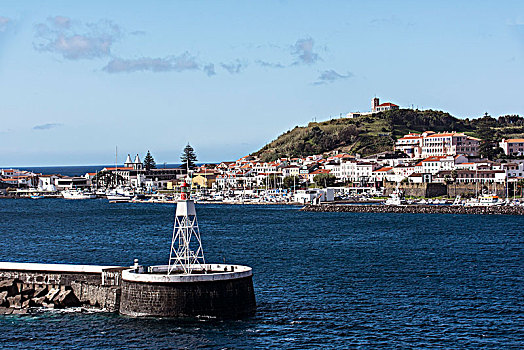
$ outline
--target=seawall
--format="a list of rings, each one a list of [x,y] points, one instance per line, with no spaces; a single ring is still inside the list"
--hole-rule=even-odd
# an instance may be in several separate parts
[[[489,215],[524,215],[524,207],[514,206],[500,206],[478,207],[453,206],[449,205],[412,205],[398,206],[376,205],[340,205],[324,204],[322,205],[308,205],[299,210],[310,212],[342,212],[365,213],[399,213],[403,214],[407,213],[414,214],[466,214]]]

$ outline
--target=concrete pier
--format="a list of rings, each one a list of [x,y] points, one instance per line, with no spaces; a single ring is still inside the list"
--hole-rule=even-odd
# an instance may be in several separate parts
[[[252,315],[256,309],[256,305],[252,277],[252,269],[246,266],[217,264],[208,264],[204,266],[206,273],[200,272],[189,274],[176,274],[167,275],[168,266],[152,266],[147,273],[140,273],[133,269],[122,271],[122,290],[120,312],[125,315],[136,317],[150,316],[159,317],[175,317],[208,316],[224,318],[239,318]]]

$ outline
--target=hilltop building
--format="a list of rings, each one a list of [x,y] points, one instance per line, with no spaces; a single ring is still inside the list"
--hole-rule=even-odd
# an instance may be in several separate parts
[[[350,118],[361,117],[359,116],[369,115],[390,110],[398,110],[399,106],[390,102],[388,102],[380,104],[380,102],[379,98],[375,97],[372,100],[372,107],[371,112],[351,112],[347,114],[347,117]]]
[[[376,113],[385,111],[390,110],[398,110],[399,106],[395,104],[388,102],[380,104],[379,100],[380,99],[376,97],[372,99],[372,113]]]

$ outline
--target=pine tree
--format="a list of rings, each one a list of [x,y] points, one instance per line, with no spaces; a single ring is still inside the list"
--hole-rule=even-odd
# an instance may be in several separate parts
[[[189,169],[193,169],[195,167],[195,163],[197,160],[197,158],[193,148],[191,147],[189,143],[188,143],[184,149],[180,159],[182,163],[182,167],[186,167],[186,165]]]
[[[153,157],[151,155],[149,150],[148,150],[143,162],[144,168],[148,171],[151,169],[156,169],[156,164]]]

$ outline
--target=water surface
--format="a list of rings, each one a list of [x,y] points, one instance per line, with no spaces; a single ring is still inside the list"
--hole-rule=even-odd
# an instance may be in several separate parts
[[[523,217],[425,214],[315,213],[299,212],[296,207],[267,206],[197,205],[206,261],[245,264],[253,267],[258,311],[255,317],[241,321],[149,319],[134,319],[106,313],[80,314],[46,312],[31,316],[0,316],[1,343],[4,348],[45,349],[84,348],[112,349],[117,348],[201,348],[256,349],[277,348],[293,349],[318,348],[521,348],[523,343],[524,315]],[[74,201],[42,199],[0,200],[0,261],[90,264],[130,265],[136,257],[145,265],[167,264],[173,223],[174,206],[167,204],[110,204],[103,200]]]

